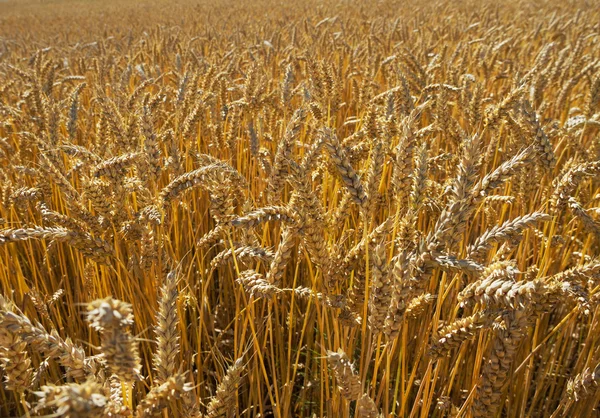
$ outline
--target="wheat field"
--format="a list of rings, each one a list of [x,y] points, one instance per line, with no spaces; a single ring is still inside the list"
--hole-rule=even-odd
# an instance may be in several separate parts
[[[0,417],[326,417],[330,418],[447,417],[600,417],[600,7],[596,1],[426,0],[413,4],[397,1],[175,1],[10,0],[0,3]]]

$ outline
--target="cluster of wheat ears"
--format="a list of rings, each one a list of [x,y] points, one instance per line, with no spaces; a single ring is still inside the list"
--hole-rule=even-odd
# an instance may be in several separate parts
[[[162,417],[588,417],[598,413],[600,368],[600,11],[593,4],[561,2],[425,2],[415,9],[392,1],[324,4],[315,1],[196,4],[96,5],[63,0],[45,6],[26,1],[0,18],[0,416]]]

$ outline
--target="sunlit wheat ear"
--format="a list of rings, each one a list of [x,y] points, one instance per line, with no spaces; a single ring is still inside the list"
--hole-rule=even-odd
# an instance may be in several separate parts
[[[94,168],[92,173],[94,177],[106,177],[110,182],[115,183],[121,180],[124,176],[127,170],[135,163],[137,159],[141,157],[139,153],[129,153],[103,161]]]
[[[295,214],[288,207],[282,206],[270,206],[255,210],[241,217],[236,218],[231,221],[232,226],[250,228],[265,222],[274,221],[281,221],[292,224],[295,223]]]
[[[21,339],[18,335],[10,332],[5,328],[0,328],[0,364],[4,373],[4,387],[8,390],[15,391],[21,393],[28,389],[32,381],[33,375],[33,370],[31,367],[31,361],[26,350],[27,343]]]
[[[552,146],[546,134],[540,125],[538,117],[531,107],[530,102],[524,101],[522,110],[526,117],[533,139],[534,148],[538,158],[542,166],[545,170],[552,170],[556,164],[556,157]]]
[[[429,293],[425,293],[412,299],[408,304],[406,311],[405,316],[410,319],[416,319],[427,310],[430,305],[435,301],[436,297]]]
[[[297,233],[297,229],[291,227],[287,227],[282,230],[281,237],[277,250],[271,262],[269,271],[266,278],[272,284],[276,286],[280,286],[284,277],[287,264],[289,263],[293,250]]]
[[[357,205],[361,206],[367,203],[367,197],[361,178],[349,162],[346,153],[340,144],[336,134],[331,129],[324,129],[321,133],[324,138],[324,143],[333,163],[337,169],[343,183],[352,197],[352,199]]]
[[[382,140],[378,138],[374,138],[374,140],[370,155],[370,161],[367,173],[365,186],[367,195],[367,200],[365,204],[368,211],[372,213],[376,210],[379,193],[379,187],[383,171],[385,155],[384,152],[384,145]]]
[[[174,375],[179,366],[177,359],[179,355],[180,347],[179,317],[177,304],[178,294],[178,285],[179,279],[177,271],[171,271],[166,276],[160,290],[158,311],[156,315],[155,335],[156,335],[157,346],[153,361],[153,365],[157,373],[156,380],[158,384],[162,384],[170,377]]]
[[[593,218],[574,197],[569,197],[567,204],[569,208],[573,213],[581,222],[584,227],[589,231],[593,232],[596,236],[600,236],[600,223]]]
[[[512,312],[504,317],[504,321],[495,327],[493,340],[488,357],[481,371],[481,375],[477,384],[477,390],[471,408],[471,412],[474,417],[483,417],[496,412],[499,407],[502,396],[502,389],[507,378],[519,346],[534,318],[527,312]]]
[[[557,213],[565,207],[569,199],[582,181],[587,177],[597,176],[600,172],[600,161],[593,161],[574,165],[559,178],[555,180],[554,191],[551,198],[551,208]]]
[[[414,121],[406,117],[401,124],[402,128],[400,141],[395,150],[395,157],[393,167],[393,173],[391,181],[394,195],[398,205],[402,208],[407,205],[407,199],[410,192],[411,184],[411,179],[410,175],[413,169],[413,157],[415,145],[415,136],[412,130]]]
[[[327,356],[329,363],[335,374],[338,386],[342,395],[348,400],[358,400],[361,396],[361,387],[362,385],[359,378],[356,373],[352,364],[342,349],[338,349],[338,352],[328,351]]]
[[[434,228],[427,237],[428,243],[428,248],[432,250],[439,250],[446,246],[450,249],[453,249],[461,239],[468,219],[475,209],[475,205],[480,197],[472,194],[473,187],[477,180],[479,168],[481,163],[479,154],[480,150],[481,139],[477,136],[472,138],[465,138],[463,141],[463,156],[457,170],[457,174],[453,181],[451,188],[451,196],[449,202],[442,212]]]
[[[541,221],[548,221],[552,216],[542,213],[535,212],[530,214],[507,221],[500,226],[496,226],[486,231],[477,238],[474,243],[469,246],[467,250],[469,256],[475,258],[480,255],[489,250],[494,243],[517,238],[521,238],[524,229],[532,226]]]
[[[35,227],[37,228],[13,229],[0,230],[0,246],[8,243],[32,239],[49,239],[64,242],[76,248],[84,254],[97,262],[106,263],[108,257],[114,256],[113,248],[110,243],[99,238],[95,238],[86,232],[79,232],[60,227],[50,228]]]
[[[233,365],[229,367],[223,379],[217,387],[217,391],[210,401],[207,408],[206,417],[209,418],[228,417],[236,410],[237,404],[237,394],[244,370],[243,361],[240,357]]]
[[[81,384],[77,384],[73,383],[61,386],[55,386],[51,385],[43,386],[40,391],[34,392],[38,398],[38,402],[35,408],[36,411],[43,411],[48,410],[53,411],[67,418],[75,418],[77,417],[90,418],[104,415],[106,412],[108,400],[101,385],[91,380],[89,380]]]
[[[160,196],[162,201],[165,206],[178,198],[180,194],[187,190],[198,187],[206,187],[207,178],[207,174],[211,167],[210,165],[184,174],[172,180],[167,186],[162,189]]]
[[[131,332],[131,328],[134,323],[131,304],[126,303],[109,297],[91,302],[87,307],[87,320],[93,328],[101,333],[101,345],[102,355],[112,373],[113,373],[125,382],[131,382],[142,379],[140,374],[141,368],[140,359],[137,344]]]
[[[415,156],[414,166],[415,166],[412,176],[413,180],[412,187],[410,192],[409,207],[411,213],[416,215],[421,209],[424,202],[428,171],[428,153],[427,144],[423,143],[420,147]]]
[[[199,249],[204,249],[213,245],[223,238],[223,236],[228,229],[226,225],[222,224],[219,224],[197,240],[195,245]]]
[[[481,311],[473,315],[459,319],[443,327],[435,332],[434,340],[429,348],[429,355],[436,359],[447,354],[454,348],[460,347],[463,342],[473,338],[477,335],[478,331],[486,326],[490,326],[494,317],[491,312]]]
[[[87,376],[92,375],[97,371],[98,365],[95,358],[86,357],[85,352],[82,348],[74,344],[69,338],[63,339],[59,336],[56,330],[48,332],[38,324],[34,324],[17,309],[14,305],[10,303],[0,295],[0,330],[5,333],[9,333],[20,338],[24,341],[28,343],[30,348],[34,351],[53,358],[68,370],[66,375],[79,381],[84,380]]]
[[[312,191],[311,185],[309,181],[308,174],[304,168],[296,163],[290,161],[291,179],[291,185],[296,190],[292,198],[291,209],[295,210],[300,218],[300,231],[303,243],[310,255],[312,262],[325,271],[329,267],[331,257],[328,249],[327,244],[323,238],[325,234],[324,211],[321,203]]]
[[[235,258],[238,263],[249,263],[253,261],[264,261],[266,264],[271,263],[274,258],[274,254],[270,250],[259,247],[245,246],[241,246],[232,251],[230,248],[226,249],[215,255],[210,264],[211,272]]]
[[[270,177],[268,185],[269,192],[275,201],[278,201],[277,194],[280,194],[285,183],[285,174],[288,172],[287,165],[292,153],[294,144],[301,130],[304,121],[306,117],[306,111],[303,109],[298,109],[291,118],[286,128],[284,135],[278,145],[274,160],[273,165],[270,171]]]
[[[384,325],[384,331],[387,337],[392,339],[397,337],[403,322],[408,300],[415,292],[414,280],[410,274],[410,265],[412,254],[408,249],[403,249],[397,257],[391,270],[391,279],[393,283],[393,289]]]
[[[169,402],[179,399],[187,392],[191,390],[190,384],[185,382],[185,373],[178,372],[173,375],[168,377],[164,382],[159,385],[154,386],[140,403],[136,409],[136,416],[141,417],[148,417],[152,416],[164,408],[168,406]]]
[[[366,394],[364,394],[358,399],[357,406],[357,416],[361,418],[378,418],[383,415],[380,415],[376,405],[372,398]]]
[[[240,274],[237,280],[244,288],[244,289],[250,296],[270,298],[282,292],[279,288],[275,286],[265,279],[263,275],[253,270],[247,270],[240,273]]]
[[[390,304],[393,285],[389,272],[389,268],[387,264],[385,252],[385,245],[380,243],[373,247],[371,254],[371,285],[369,305],[369,315],[368,320],[371,330],[375,333],[381,332],[384,326],[388,308]]]
[[[484,120],[484,127],[487,129],[495,129],[500,121],[507,116],[509,109],[515,105],[525,92],[525,87],[521,87],[511,91],[504,99],[490,110],[486,112]]]
[[[386,235],[392,231],[394,220],[392,216],[390,216],[383,222],[376,227],[369,233],[368,237],[362,239],[348,251],[344,254],[342,266],[344,268],[350,269],[355,269],[365,253],[365,245],[368,243],[373,244],[383,240]],[[382,242],[382,246],[378,251],[384,251],[384,247]]]
[[[566,397],[571,401],[580,402],[592,397],[598,389],[598,386],[600,378],[600,365],[598,365],[594,368],[587,368],[581,373],[570,379],[567,385]]]

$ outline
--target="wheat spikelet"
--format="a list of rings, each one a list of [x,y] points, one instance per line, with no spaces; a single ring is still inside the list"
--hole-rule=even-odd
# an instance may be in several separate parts
[[[201,237],[196,241],[196,247],[200,249],[211,246],[220,240],[227,228],[224,224],[220,224]]]
[[[558,282],[562,283],[566,282],[585,283],[589,279],[597,279],[597,277],[600,272],[600,262],[598,259],[594,259],[582,265],[570,268],[549,277],[546,281],[553,282]]]
[[[136,409],[136,417],[147,417],[152,416],[167,406],[168,402],[178,399],[185,393],[190,390],[189,386],[185,381],[185,374],[177,373],[170,376],[161,384],[153,387],[139,404]]]
[[[474,417],[481,417],[488,416],[495,413],[499,405],[502,394],[502,388],[505,382],[522,338],[524,337],[526,329],[530,324],[532,320],[532,316],[524,311],[505,316],[505,322],[496,328],[490,354],[482,370],[474,400],[471,408],[471,412]]]
[[[270,171],[269,187],[269,191],[272,195],[275,193],[280,193],[283,187],[285,179],[284,175],[287,170],[287,162],[289,161],[294,143],[299,135],[303,122],[306,117],[306,111],[302,109],[298,109],[294,114],[287,125],[285,133],[281,141],[278,145],[277,150],[272,167]]]
[[[6,328],[2,327],[0,330],[0,365],[4,372],[4,385],[7,390],[15,391],[21,393],[28,389],[33,377],[33,370],[31,367],[31,361],[26,350],[27,342],[23,341],[19,336],[8,331]]]
[[[333,163],[336,167],[340,176],[350,195],[355,203],[360,206],[364,205],[368,199],[361,180],[359,176],[351,165],[346,154],[334,132],[329,129],[323,129],[321,132],[324,138],[324,144],[329,153]]]
[[[587,230],[593,232],[596,236],[600,236],[600,223],[593,219],[590,214],[586,211],[576,199],[571,196],[567,201],[567,205],[577,218],[579,218],[584,226]]]
[[[258,273],[253,270],[246,270],[241,273],[237,280],[241,284],[242,284],[247,293],[251,296],[258,297],[264,297],[269,298],[281,292],[282,290],[267,281],[262,274]]]
[[[11,311],[3,298],[0,298],[0,302],[4,305],[0,311],[0,323],[1,329],[20,337],[24,341],[30,345],[31,349],[57,359],[59,363],[67,368],[67,375],[77,379],[83,379],[88,375],[92,374],[96,371],[97,367],[96,359],[86,357],[83,349],[73,344],[70,339],[62,339],[54,329],[50,334],[39,325],[34,325],[30,320],[17,310],[15,312]]]
[[[87,307],[87,319],[91,326],[102,333],[102,355],[111,371],[122,380],[129,382],[141,379],[140,371],[141,369],[140,360],[136,343],[130,332],[130,328],[133,323],[133,318],[131,305],[108,297],[91,302]]]
[[[565,172],[564,174],[556,183],[555,189],[551,198],[551,205],[554,211],[558,211],[565,207],[568,201],[583,179],[586,177],[596,176],[600,171],[600,162],[596,161],[592,161],[576,165]]]
[[[405,118],[402,122],[402,135],[399,143],[395,150],[394,170],[393,175],[391,180],[395,197],[398,203],[401,207],[407,205],[407,199],[409,195],[411,186],[411,180],[410,175],[412,172],[413,166],[412,162],[415,144],[415,138],[412,129],[412,119]]]
[[[525,90],[523,86],[513,90],[496,106],[485,115],[484,126],[487,128],[492,129],[496,128],[501,119],[506,118],[510,109],[515,106],[515,105],[523,94]]]
[[[40,391],[34,393],[39,399],[35,409],[38,411],[49,408],[55,411],[57,415],[68,418],[83,417],[91,417],[104,416],[108,400],[104,393],[102,386],[95,382],[89,380],[82,384],[76,384],[72,383],[64,386],[43,386]]]
[[[233,365],[229,367],[225,376],[218,386],[215,394],[211,399],[208,405],[206,415],[207,418],[230,417],[236,407],[237,391],[242,378],[243,366],[242,358],[240,358],[235,361]]]
[[[489,323],[492,316],[487,312],[481,311],[473,315],[459,319],[445,326],[437,331],[435,339],[429,348],[429,355],[435,358],[439,358],[451,350],[460,346],[465,341],[474,337],[479,330]]]
[[[484,270],[484,267],[475,261],[467,259],[458,259],[453,256],[437,253],[433,253],[429,254],[424,254],[426,262],[430,263],[443,270],[451,272],[463,272],[467,274],[476,276]]]
[[[475,183],[479,164],[479,138],[466,138],[464,141],[464,155],[459,165],[457,175],[454,183],[452,187],[452,197],[447,206],[442,212],[432,233],[427,237],[428,247],[431,250],[435,249],[439,250],[445,245],[451,249],[460,241],[468,218],[475,209],[476,199],[471,193],[472,188]]]
[[[13,229],[0,230],[0,245],[8,243],[32,239],[49,239],[64,242],[76,248],[81,252],[95,261],[103,263],[107,257],[113,256],[113,249],[109,243],[98,238],[94,238],[87,233],[83,232],[71,231],[65,228],[55,227],[57,228],[45,228],[37,227],[35,228]]]
[[[125,176],[127,170],[140,158],[140,154],[136,153],[130,153],[109,159],[98,164],[92,171],[94,177],[106,176],[113,184],[119,181]]]
[[[375,138],[372,147],[369,167],[367,173],[365,186],[367,197],[365,204],[371,214],[374,212],[376,208],[379,185],[381,180],[384,164],[384,147],[382,139]]]
[[[522,109],[526,117],[534,137],[534,149],[542,165],[545,170],[552,170],[556,164],[556,157],[550,141],[540,125],[536,113],[531,109],[531,105],[526,101],[525,101]]]
[[[381,332],[384,326],[388,308],[391,300],[392,284],[390,278],[385,257],[385,247],[382,243],[375,245],[371,254],[371,288],[370,293],[368,322],[373,333]]]
[[[407,301],[416,291],[414,287],[414,280],[410,275],[410,268],[411,254],[407,249],[400,252],[393,266],[391,274],[394,282],[392,295],[387,315],[385,320],[384,331],[387,337],[391,339],[397,336],[403,321]]]
[[[307,173],[303,168],[296,164],[291,162],[290,165],[292,172],[293,185],[296,190],[290,206],[299,216],[300,230],[303,242],[310,254],[312,261],[321,268],[325,269],[329,266],[331,257],[325,241],[323,239],[324,234],[323,209],[319,201],[312,192],[310,185],[308,184]]]
[[[218,267],[227,263],[231,258],[235,257],[235,259],[241,262],[248,263],[248,261],[258,260],[267,263],[271,263],[274,259],[274,254],[269,250],[260,247],[242,246],[233,250],[230,248],[224,250],[216,255],[210,262],[210,272],[214,271]]]
[[[269,270],[266,277],[267,281],[275,286],[280,286],[284,276],[286,267],[291,257],[295,242],[296,230],[290,227],[287,227],[282,231],[279,245],[271,262]]]
[[[380,242],[386,234],[390,232],[393,227],[393,218],[389,216],[386,220],[373,229],[366,239],[362,239],[347,252],[343,259],[343,266],[349,269],[357,268],[357,264],[364,255],[365,251],[365,244]]]
[[[364,394],[358,399],[357,406],[357,416],[360,418],[379,418],[380,416],[376,405],[372,398],[366,394]]]
[[[484,278],[469,284],[459,293],[458,300],[462,305],[466,305],[474,301],[491,302],[495,296],[496,291],[499,291],[499,297],[503,295],[514,285],[516,285],[515,276],[518,271],[511,265],[504,265],[500,263],[496,266],[491,266],[486,273],[488,273]]]
[[[518,170],[530,162],[530,156],[532,152],[532,147],[527,147],[515,155],[510,159],[498,166],[495,170],[488,174],[475,185],[472,193],[475,199],[479,199],[487,194],[489,191],[498,187],[505,182]]]
[[[84,187],[85,192],[84,197],[90,200],[93,208],[100,215],[108,219],[111,215],[111,203],[109,199],[106,199],[106,196],[109,192],[110,185],[99,179],[92,178],[85,182]]]
[[[264,222],[279,220],[289,223],[294,223],[294,216],[287,207],[279,206],[269,206],[271,207],[266,207],[255,210],[241,217],[236,218],[231,221],[232,226],[250,228]]]
[[[569,286],[555,282],[551,282],[547,285],[540,279],[529,281],[516,282],[514,279],[516,270],[509,266],[504,269],[497,269],[491,272],[486,278],[470,284],[459,294],[459,301],[464,305],[477,301],[484,304],[507,306],[516,309],[522,309],[527,307],[535,312],[544,311],[551,302],[551,298],[556,297],[556,293],[567,293],[570,291]]]
[[[417,214],[421,208],[424,202],[428,170],[428,152],[426,144],[423,142],[415,158],[412,187],[410,192],[409,209],[412,214]]]
[[[41,214],[44,221],[75,231],[81,234],[86,234],[87,228],[85,224],[78,220],[56,212],[49,209],[46,204],[40,202],[37,206]]]
[[[30,201],[34,202],[41,199],[43,196],[41,190],[37,188],[22,187],[13,191],[12,192],[9,197],[9,202],[13,205],[17,205],[22,204],[22,202]]]
[[[569,399],[576,402],[583,401],[592,396],[597,389],[598,383],[600,376],[600,366],[596,366],[594,370],[587,368],[581,373],[577,374],[574,378],[570,379],[567,385],[566,396]]]
[[[179,279],[176,271],[171,271],[166,276],[163,284],[160,289],[159,308],[156,317],[156,321],[155,330],[157,345],[156,351],[153,358],[153,365],[157,372],[156,380],[159,385],[166,382],[169,377],[174,376],[178,368],[175,359],[179,355],[180,347],[179,341],[180,335],[178,328],[179,326],[179,318],[177,310],[177,305],[178,291],[177,287]]]
[[[198,187],[206,187],[209,170],[216,168],[213,166],[205,166],[177,177],[171,181],[168,185],[163,188],[160,194],[160,198],[165,206],[169,204],[172,201],[176,200],[181,194],[190,189]]]
[[[346,354],[341,348],[337,352],[329,351],[327,353],[327,357],[331,368],[334,370],[338,386],[343,397],[350,401],[353,400],[358,400],[361,396],[361,383],[353,368],[353,367]]]
[[[153,128],[153,122],[150,107],[144,106],[142,110],[142,114],[140,118],[140,123],[144,137],[143,148],[144,168],[145,172],[141,174],[142,180],[156,182],[162,170],[160,158],[161,154],[158,143],[157,136]]]
[[[51,153],[42,153],[40,157],[41,163],[41,168],[44,173],[57,185],[66,196],[76,199],[79,197],[79,193],[67,179],[63,174],[64,170],[59,169],[51,159]]]
[[[425,293],[412,299],[408,304],[406,309],[405,316],[410,319],[417,319],[426,311],[429,306],[436,298],[435,296],[429,293]]]
[[[549,215],[538,212],[535,212],[507,221],[500,225],[487,230],[476,239],[475,242],[468,247],[467,252],[469,256],[475,258],[490,249],[493,244],[505,240],[511,240],[519,237],[524,229],[530,227],[534,224],[541,221],[547,221],[551,219]]]

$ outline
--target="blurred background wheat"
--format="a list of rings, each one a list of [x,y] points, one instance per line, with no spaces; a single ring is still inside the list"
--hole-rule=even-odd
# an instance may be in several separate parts
[[[416,5],[394,1],[196,2],[28,1],[0,3],[0,416],[138,417],[600,417],[599,285],[600,281],[600,9],[594,1],[424,1]]]

